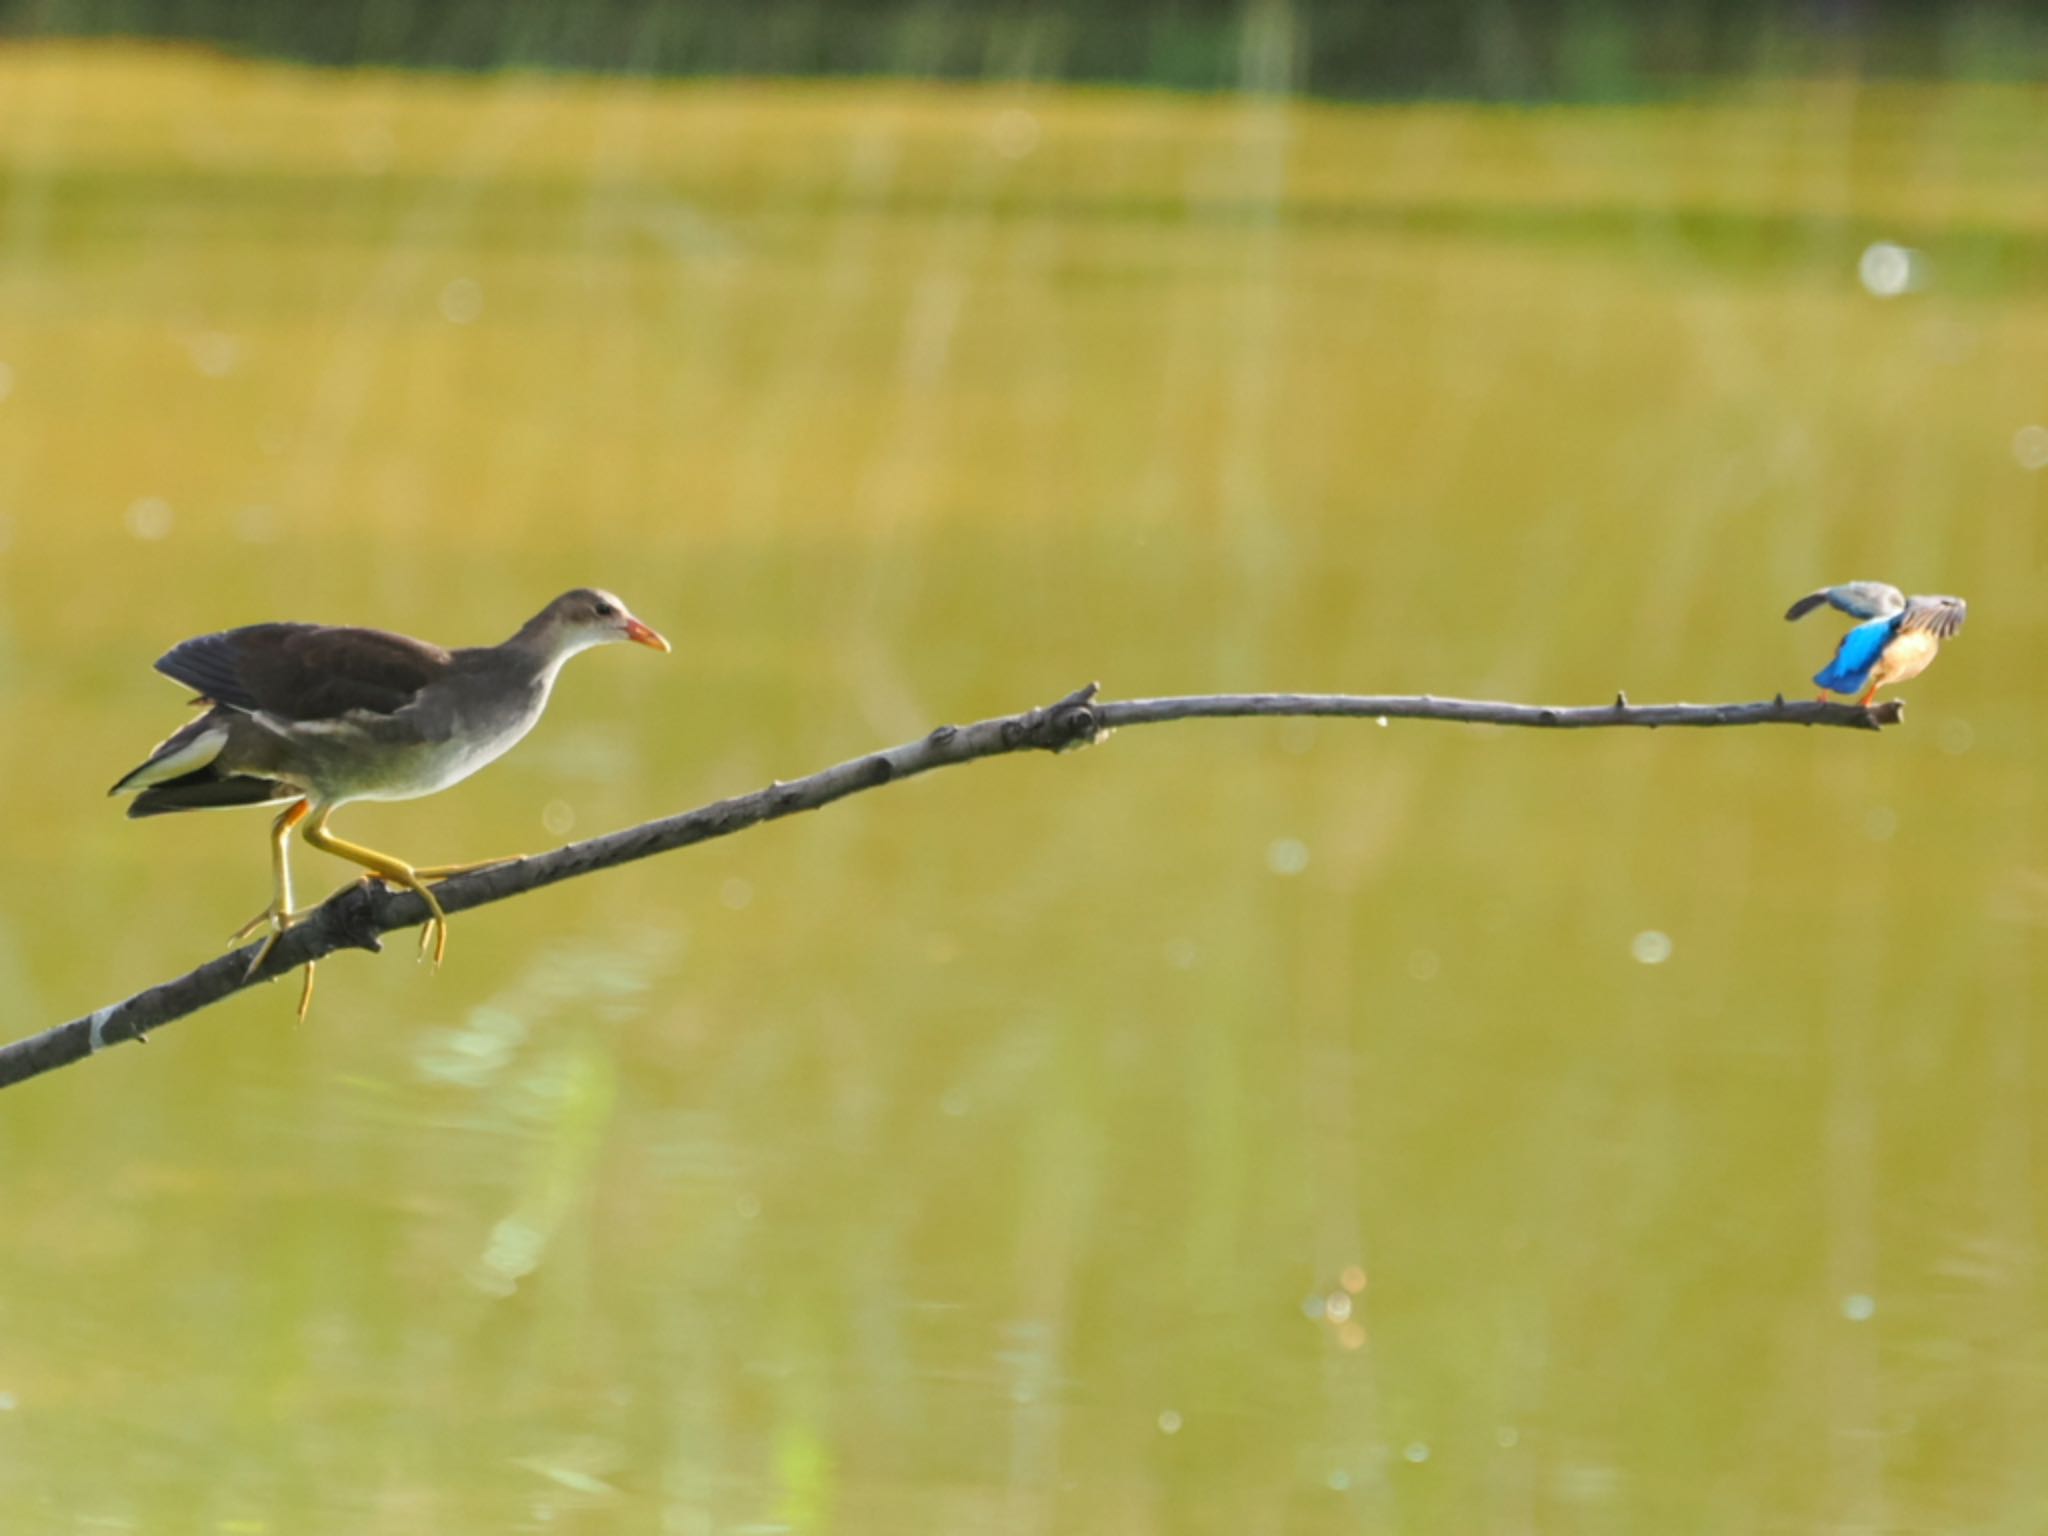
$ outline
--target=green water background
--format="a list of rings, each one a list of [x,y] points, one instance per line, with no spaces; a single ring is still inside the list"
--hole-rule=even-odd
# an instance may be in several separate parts
[[[1978,81],[1756,80],[1620,106],[1344,105],[1029,85],[824,84],[323,72],[166,49],[49,43],[0,52],[0,773],[8,804],[0,963],[11,1037],[82,1012],[205,959],[267,892],[260,814],[127,823],[101,791],[183,715],[150,659],[182,636],[271,616],[381,623],[457,644],[495,639],[572,582],[613,586],[677,648],[583,657],[528,744],[435,800],[343,812],[342,832],[426,863],[550,846],[1101,680],[1111,695],[1264,688],[1457,693],[1548,701],[1753,698],[1805,689],[1835,629],[1778,615],[1818,582],[1869,577],[1968,596],[1973,614],[1890,732],[1516,733],[1397,723],[1194,724],[1129,733],[1081,756],[982,764],[455,920],[448,967],[338,956],[308,1025],[269,987],[0,1101],[0,1503],[9,1530],[264,1533],[507,1531],[1185,1532],[2037,1529],[2048,1502],[2036,954],[2048,904],[2038,805],[2048,338],[2048,116],[2037,88]],[[1910,292],[1880,298],[1862,279],[1879,243],[1905,249]],[[310,891],[347,870],[301,853]]]

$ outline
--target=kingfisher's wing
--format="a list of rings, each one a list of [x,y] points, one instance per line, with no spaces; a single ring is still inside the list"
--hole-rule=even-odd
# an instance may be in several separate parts
[[[1796,620],[1823,604],[1828,604],[1862,621],[1899,615],[1907,606],[1907,600],[1898,589],[1888,584],[1876,582],[1854,582],[1823,588],[1804,596],[1792,605],[1785,615],[1787,620]],[[1928,601],[1953,601],[1946,599],[1928,599]]]
[[[1926,596],[1916,595],[1908,601],[1899,623],[1900,632],[1927,630],[1942,640],[1952,638],[1963,626],[1967,612],[1965,600],[1951,596]]]
[[[1861,694],[1868,684],[1869,674],[1894,638],[1898,625],[1897,619],[1878,618],[1865,621],[1851,628],[1842,638],[1830,662],[1813,680],[1822,687],[1838,693]]]

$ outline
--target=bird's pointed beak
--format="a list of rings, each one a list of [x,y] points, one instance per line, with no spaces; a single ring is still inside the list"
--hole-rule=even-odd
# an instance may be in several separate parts
[[[658,632],[635,618],[628,617],[625,622],[625,633],[627,638],[634,642],[665,653],[672,651],[670,643]]]

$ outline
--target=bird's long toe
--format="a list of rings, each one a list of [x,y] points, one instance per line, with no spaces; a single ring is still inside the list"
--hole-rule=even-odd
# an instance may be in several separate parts
[[[229,938],[230,945],[238,945],[262,928],[269,929],[245,970],[244,980],[254,977],[268,959],[276,944],[289,929],[305,919],[308,913],[285,911],[273,906],[260,913],[242,926]]]
[[[421,879],[439,881],[461,875],[498,867],[519,861],[527,856],[519,854],[459,864],[419,867],[413,872]]]
[[[418,957],[421,961],[430,961],[438,969],[444,958],[447,945],[447,918],[432,890],[422,880],[435,874],[433,869],[412,869],[410,882],[391,874],[370,870],[359,878],[358,884],[377,883],[394,890],[412,890],[421,896],[428,906],[430,915],[421,930]]]
[[[229,946],[239,945],[251,937],[259,930],[267,927],[273,930],[273,936],[303,920],[308,914],[303,911],[290,911],[273,903],[236,929],[228,938]]]
[[[433,965],[438,969],[444,960],[447,943],[447,916],[433,892],[427,885],[420,883],[415,871],[415,878],[409,888],[418,893],[427,905],[430,915],[421,932],[419,956],[423,960],[430,958]]]

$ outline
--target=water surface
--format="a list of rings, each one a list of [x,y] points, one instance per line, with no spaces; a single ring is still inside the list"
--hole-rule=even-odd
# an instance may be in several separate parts
[[[0,1497],[12,1529],[64,1532],[831,1531],[1151,1532],[2030,1529],[2048,1493],[2036,951],[2048,904],[2038,811],[2048,144],[2038,92],[1994,87],[1737,86],[1677,104],[1602,108],[1344,107],[1075,90],[699,84],[323,73],[173,52],[39,47],[0,55],[0,771],[10,802],[0,961],[16,1036],[204,960],[267,891],[260,815],[126,822],[100,792],[182,715],[149,660],[184,635],[273,616],[381,623],[456,644],[498,639],[564,585],[613,586],[678,648],[580,658],[535,737],[489,773],[428,802],[344,811],[344,833],[426,863],[550,846],[1101,680],[1111,695],[1264,688],[1439,692],[1548,701],[1753,698],[1805,689],[1835,630],[1777,616],[1812,585],[1867,576],[1970,597],[1973,617],[1890,732],[1523,733],[1406,723],[1205,723],[1129,732],[1083,755],[980,764],[456,920],[443,974],[391,953],[334,959],[306,1027],[274,986],[8,1095],[0,1110]],[[1882,298],[1861,277],[1875,243],[1908,249],[1908,291]],[[347,870],[303,852],[309,890]]]

